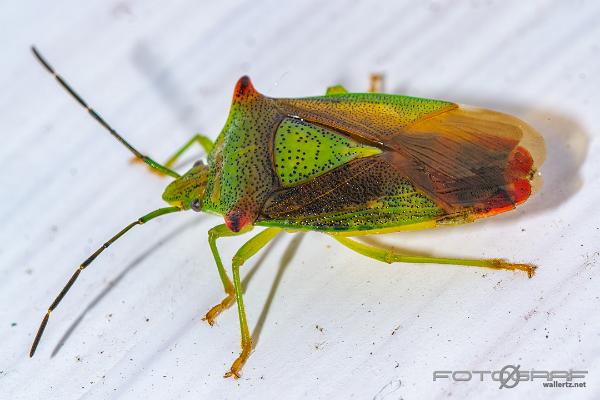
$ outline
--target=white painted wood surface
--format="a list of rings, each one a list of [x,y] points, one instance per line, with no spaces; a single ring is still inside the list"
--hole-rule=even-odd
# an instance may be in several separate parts
[[[127,1],[1,2],[0,7],[0,161],[0,399],[259,399],[278,397],[287,399],[560,398],[599,399],[600,349],[599,285],[600,233],[600,146],[600,8],[597,2],[508,1],[416,2],[301,1],[292,6],[281,1],[171,2]],[[137,228],[103,254],[82,276],[51,319],[35,358],[29,360],[28,350],[43,312],[80,262],[119,228],[162,203],[159,196],[167,182],[128,162],[129,154],[70,99],[30,55],[29,45],[36,44],[49,60],[131,143],[161,161],[196,131],[216,138],[227,116],[233,86],[239,75],[250,74],[257,89],[268,95],[290,97],[321,94],[329,84],[342,83],[352,91],[364,91],[370,71],[386,73],[388,91],[467,103],[512,113],[536,127],[546,138],[548,150],[543,190],[519,210],[468,226],[386,236],[377,240],[390,245],[453,256],[502,257],[536,263],[540,268],[532,281],[518,273],[486,271],[452,266],[385,265],[354,255],[323,235],[283,236],[246,266],[246,309],[258,343],[238,382],[221,378],[238,351],[239,333],[235,308],[221,316],[213,328],[199,319],[223,295],[206,240],[206,231],[221,219],[192,213],[168,216]],[[497,382],[432,382],[433,370],[497,370],[510,363],[526,369],[588,369],[587,389],[546,389],[538,382],[522,382],[514,389],[498,389]],[[242,237],[221,241],[223,258],[228,258],[243,241]]]

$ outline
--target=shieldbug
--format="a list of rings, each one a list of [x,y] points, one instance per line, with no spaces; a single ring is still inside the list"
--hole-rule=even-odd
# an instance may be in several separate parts
[[[450,264],[525,271],[532,278],[535,269],[534,265],[513,263],[500,259],[464,259],[405,255],[354,240],[348,237],[467,223],[513,209],[530,197],[539,166],[544,159],[544,141],[535,130],[519,119],[499,112],[463,106],[450,102],[374,92],[378,78],[374,78],[370,93],[350,93],[340,86],[330,87],[324,96],[301,98],[269,98],[257,92],[247,76],[240,78],[235,87],[229,116],[216,142],[197,134],[181,148],[163,165],[137,151],[110,126],[57,74],[36,49],[32,48],[34,55],[68,92],[110,133],[151,169],[175,179],[166,188],[162,197],[170,206],[153,211],[132,222],[110,239],[79,266],[47,310],[35,337],[29,356],[34,355],[51,313],[58,305],[84,269],[103,251],[133,227],[165,214],[187,210],[221,214],[225,223],[208,230],[208,240],[226,295],[222,301],[207,312],[204,318],[211,325],[219,314],[236,302],[241,330],[241,353],[225,376],[238,378],[252,348],[242,297],[239,268],[280,232],[318,231],[331,236],[346,247],[368,257],[389,263],[398,262]],[[216,246],[217,238],[246,234],[255,226],[267,227],[246,242],[233,257],[231,268],[233,280],[229,278]],[[171,169],[176,160],[196,141],[208,155],[182,175]]]

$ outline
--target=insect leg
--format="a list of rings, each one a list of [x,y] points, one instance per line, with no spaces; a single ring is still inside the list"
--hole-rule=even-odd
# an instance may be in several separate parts
[[[331,236],[336,240],[345,246],[361,254],[374,259],[388,263],[396,262],[417,263],[449,264],[454,265],[483,267],[494,269],[519,270],[526,272],[530,279],[534,274],[536,267],[529,264],[514,264],[502,259],[466,259],[418,256],[409,256],[400,254],[388,249],[384,249],[369,245],[345,237],[335,236]]]
[[[82,107],[103,127],[115,138],[127,148],[139,160],[145,163],[151,168],[162,174],[165,174],[177,178],[180,176],[176,172],[158,163],[149,157],[141,153],[131,145],[110,126],[97,112],[86,103],[83,99],[50,65],[42,56],[33,45],[31,49],[36,58],[44,67],[48,72],[54,76],[57,81]]]
[[[371,73],[370,76],[370,81],[369,92],[372,93],[382,93],[384,89],[384,78],[383,74],[379,73]]]
[[[194,142],[199,143],[207,154],[212,150],[213,144],[212,140],[204,135],[196,134],[170,157],[164,164],[166,168],[171,168],[173,165],[185,151],[189,149]]]
[[[208,237],[209,245],[218,269],[219,275],[223,285],[226,296],[221,302],[210,309],[202,319],[205,320],[212,326],[214,323],[214,319],[224,310],[230,307],[235,299],[235,292],[233,284],[228,276],[223,264],[216,245],[217,238],[228,237],[240,235],[249,231],[252,227],[249,228],[236,233],[229,230],[225,224],[221,224],[210,229],[208,233]]]
[[[344,94],[348,93],[347,89],[345,88],[341,85],[335,85],[327,88],[326,92],[326,96],[331,95],[340,94]]]
[[[243,302],[242,293],[242,289],[239,272],[239,268],[244,264],[244,262],[254,255],[279,233],[282,229],[272,227],[264,230],[244,244],[237,252],[233,258],[232,263],[233,280],[235,289],[235,294],[238,310],[241,333],[241,346],[242,350],[240,354],[224,377],[230,377],[239,378],[241,369],[248,358],[252,347],[252,342],[247,323]]]
[[[172,155],[164,164],[165,168],[171,169],[180,156],[184,154],[196,141],[201,145],[207,155],[212,150],[213,144],[212,139],[200,134],[196,134],[189,140]],[[160,176],[164,176],[164,173],[149,166],[148,165],[149,170],[154,173]],[[140,159],[134,157],[131,162],[136,162]]]
[[[162,215],[174,212],[181,211],[181,209],[177,207],[167,207],[156,210],[141,217],[128,225],[110,239],[83,262],[75,271],[67,283],[49,307],[39,327],[30,351],[30,357],[33,356],[39,343],[46,326],[51,313],[59,304],[75,282],[82,271],[92,263],[96,258],[99,255],[114,242],[135,226],[143,224],[153,219]]]

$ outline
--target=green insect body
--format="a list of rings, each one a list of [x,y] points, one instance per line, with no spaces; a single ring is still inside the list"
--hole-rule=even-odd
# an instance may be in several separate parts
[[[266,97],[255,90],[248,77],[241,77],[235,88],[230,113],[223,129],[214,143],[204,136],[196,135],[180,149],[163,165],[140,153],[128,143],[74,92],[34,48],[35,56],[86,110],[137,157],[155,171],[175,178],[164,191],[163,198],[171,206],[156,210],[131,223],[83,262],[49,308],[36,335],[30,354],[34,353],[50,316],[82,271],[106,248],[131,228],[164,214],[191,209],[222,215],[225,223],[209,230],[209,244],[227,297],[209,310],[204,319],[212,325],[217,315],[237,301],[240,322],[242,351],[225,376],[238,377],[253,347],[244,310],[239,268],[280,232],[310,230],[326,233],[351,250],[380,261],[449,264],[526,271],[531,278],[536,267],[528,264],[515,264],[499,259],[464,259],[405,255],[356,241],[347,237],[464,223],[510,210],[527,200],[531,193],[537,170],[544,157],[543,140],[533,129],[519,119],[494,111],[470,108],[443,101],[377,93],[349,93],[341,86],[330,87],[324,96],[282,99]],[[217,239],[246,233],[255,226],[267,227],[242,246],[232,259],[230,279],[216,245]],[[171,170],[173,163],[196,141],[207,151],[207,162],[199,161],[183,175]]]
[[[256,92],[248,78],[244,77],[237,83],[230,115],[208,159],[207,185],[206,196],[195,199],[202,202],[202,210],[224,215],[227,226],[235,233],[249,225],[267,226],[301,230],[317,230],[336,234],[431,227],[437,223],[466,222],[511,208],[529,194],[527,174],[531,173],[533,164],[528,154],[522,164],[512,166],[507,162],[516,149],[527,151],[518,145],[523,135],[514,138],[489,136],[496,141],[505,140],[507,144],[492,143],[490,153],[497,158],[495,169],[456,181],[467,189],[450,202],[445,201],[447,185],[435,191],[431,172],[427,171],[432,161],[424,157],[429,163],[418,167],[428,175],[429,181],[418,187],[411,178],[420,176],[411,172],[415,167],[403,159],[406,146],[398,148],[398,131],[418,121],[430,120],[446,113],[463,112],[456,104],[442,101],[375,93],[346,93],[339,88],[324,96],[301,99],[271,99]],[[472,163],[481,162],[477,153],[488,144],[472,144],[472,153],[464,155],[463,165],[450,166],[460,172]],[[429,143],[429,149],[439,147],[445,138],[422,133],[416,140]],[[503,120],[499,127],[506,129],[510,117],[485,110],[470,113]],[[527,171],[517,177],[524,186],[515,188],[512,180],[506,178],[506,168]],[[454,157],[451,143],[444,150]],[[494,125],[492,118],[483,125]],[[522,130],[531,134],[532,129]]]

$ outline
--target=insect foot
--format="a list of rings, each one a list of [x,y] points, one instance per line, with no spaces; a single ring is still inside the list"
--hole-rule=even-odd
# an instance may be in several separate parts
[[[250,342],[242,345],[242,352],[238,357],[233,363],[229,371],[225,373],[224,378],[232,377],[235,379],[239,379],[241,376],[241,370],[243,366],[247,360],[250,354],[252,347],[252,343]]]
[[[516,270],[520,270],[526,272],[529,278],[533,277],[537,268],[538,267],[530,264],[518,264],[510,263],[505,260],[501,259],[494,259],[491,267],[499,269]]]
[[[207,322],[210,326],[213,326],[215,318],[223,311],[227,309],[232,305],[235,300],[235,295],[233,291],[226,296],[220,303],[212,307],[206,314],[202,319],[202,320]]]

